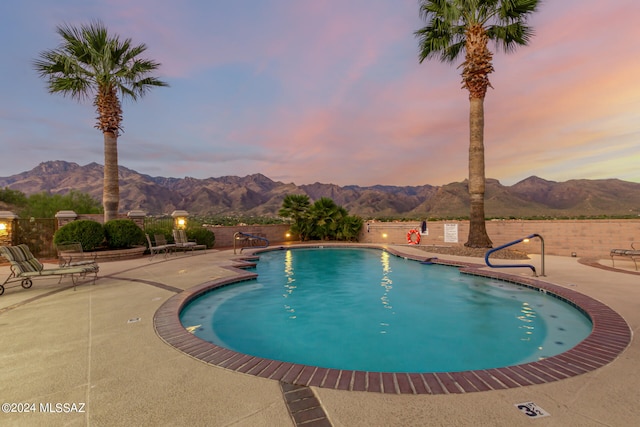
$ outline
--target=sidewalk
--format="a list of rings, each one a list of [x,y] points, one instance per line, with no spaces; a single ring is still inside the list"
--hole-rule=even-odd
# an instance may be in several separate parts
[[[230,250],[167,257],[144,258],[101,263],[97,285],[82,284],[74,292],[68,280],[59,285],[56,278],[35,280],[32,289],[8,288],[0,299],[0,403],[14,403],[12,410],[31,410],[27,413],[0,413],[0,425],[51,426],[184,426],[280,426],[295,425],[287,407],[279,382],[230,371],[198,361],[166,344],[156,335],[153,325],[153,315],[165,301],[178,292],[205,282],[235,274],[230,267],[238,256]],[[634,425],[640,416],[640,345],[633,339],[631,345],[612,363],[595,371],[562,381],[501,391],[443,395],[399,395],[335,390],[311,387],[333,426],[487,425],[524,426],[571,426]],[[640,276],[604,270],[581,264],[573,257],[546,257],[546,281],[568,287],[605,303],[622,315],[636,333],[640,325]],[[531,401],[551,414],[532,421],[513,405]],[[0,269],[2,280],[9,274],[5,264]],[[534,254],[529,262],[540,266],[540,261]],[[458,259],[479,264],[477,258]],[[610,260],[601,260],[602,265],[610,265]],[[523,268],[518,274],[529,275]]]

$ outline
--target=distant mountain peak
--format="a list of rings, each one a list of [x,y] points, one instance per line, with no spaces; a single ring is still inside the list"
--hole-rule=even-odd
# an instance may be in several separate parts
[[[205,179],[150,177],[120,165],[120,175],[127,178],[120,181],[120,212],[140,209],[150,214],[167,214],[177,209],[184,209],[193,214],[276,216],[286,194],[306,194],[314,201],[326,196],[352,213],[367,218],[395,217],[414,218],[438,217],[442,218],[465,217],[469,214],[468,180],[437,186],[428,185],[408,186],[377,185],[366,187],[316,183],[305,185],[277,182],[260,173],[252,174],[244,177],[232,176]],[[503,186],[497,179],[486,179],[485,210],[488,217],[635,215],[640,214],[640,184],[613,179],[605,180],[572,180],[564,182],[549,181],[533,175],[511,186]],[[30,171],[0,179],[0,186],[18,190],[28,195],[45,191],[55,194],[65,194],[72,190],[89,194],[97,200],[102,199],[103,166],[95,162],[82,166],[72,162],[57,160],[40,163]]]
[[[523,183],[537,183],[554,184],[557,182],[553,181],[549,181],[534,175],[533,175],[526,178],[524,179],[515,184],[516,185]]]

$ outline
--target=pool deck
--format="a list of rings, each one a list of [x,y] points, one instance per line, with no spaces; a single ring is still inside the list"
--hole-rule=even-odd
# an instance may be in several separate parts
[[[51,426],[183,426],[306,426],[423,426],[427,425],[556,426],[632,426],[640,416],[640,344],[634,338],[640,326],[640,274],[635,273],[632,261],[616,260],[617,271],[591,266],[576,258],[547,256],[545,262],[546,276],[538,279],[584,294],[609,306],[622,316],[633,332],[631,344],[612,362],[588,373],[550,383],[499,390],[459,394],[418,395],[336,390],[316,387],[291,387],[278,381],[241,373],[204,363],[167,344],[158,336],[154,327],[154,315],[165,302],[180,292],[201,284],[239,274],[232,267],[240,257],[231,250],[208,250],[207,253],[181,254],[165,258],[160,256],[101,263],[97,284],[84,283],[74,291],[69,278],[58,284],[57,278],[35,280],[32,289],[8,288],[0,298],[0,401],[16,412],[0,413],[0,425]],[[550,415],[535,420],[526,416],[515,405],[531,401]],[[482,263],[481,259],[428,254],[412,247],[400,245],[393,249],[462,262]],[[531,277],[529,269],[516,269],[508,271],[516,276]],[[9,271],[7,264],[0,266],[0,276],[4,280]],[[540,266],[539,256],[533,255],[527,263]],[[611,259],[591,260],[610,268]]]

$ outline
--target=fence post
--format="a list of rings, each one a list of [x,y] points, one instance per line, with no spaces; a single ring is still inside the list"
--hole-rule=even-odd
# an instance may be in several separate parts
[[[146,212],[145,212],[141,210],[132,210],[127,213],[127,217],[131,220],[143,230],[144,230],[144,221],[146,217]]]
[[[58,228],[60,228],[65,225],[76,220],[78,216],[74,211],[70,210],[61,210],[63,211],[58,211],[55,215],[56,220],[57,218],[58,225],[57,223]]]
[[[14,220],[19,217],[11,211],[0,211],[0,245],[6,246],[10,246],[13,242],[14,226]]]

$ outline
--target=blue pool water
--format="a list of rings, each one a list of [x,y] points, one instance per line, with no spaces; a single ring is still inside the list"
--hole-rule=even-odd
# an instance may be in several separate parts
[[[554,297],[523,287],[492,279],[460,274],[456,268],[437,265],[427,265],[395,256],[381,250],[344,248],[319,248],[272,251],[261,254],[257,267],[258,279],[239,283],[208,292],[190,303],[181,313],[182,324],[201,338],[234,351],[270,359],[328,368],[386,372],[440,372],[485,369],[531,362],[567,351],[588,336],[593,326],[586,316],[570,305]]]

